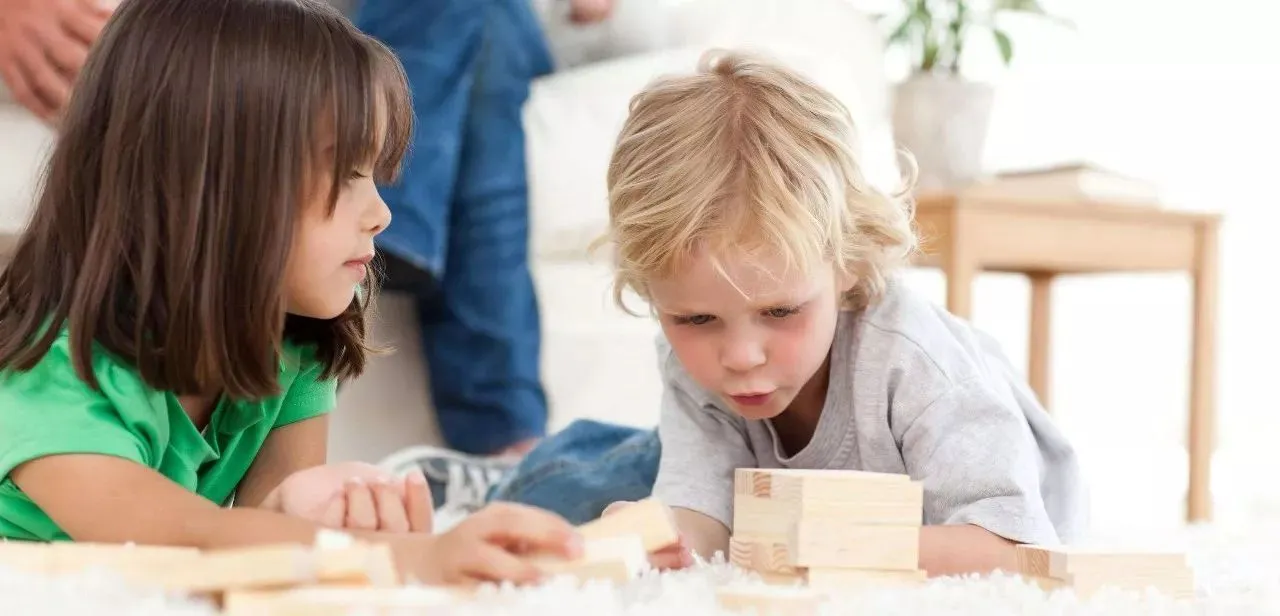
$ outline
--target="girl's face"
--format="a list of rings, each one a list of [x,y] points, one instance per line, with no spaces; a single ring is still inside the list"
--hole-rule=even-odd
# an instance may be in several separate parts
[[[374,238],[387,227],[391,218],[390,211],[379,195],[370,168],[354,170],[342,183],[335,207],[331,214],[325,198],[331,181],[328,173],[323,174],[312,197],[303,204],[285,272],[287,310],[290,314],[319,319],[332,319],[343,313],[353,300],[358,285],[367,278],[369,265],[375,254]]]

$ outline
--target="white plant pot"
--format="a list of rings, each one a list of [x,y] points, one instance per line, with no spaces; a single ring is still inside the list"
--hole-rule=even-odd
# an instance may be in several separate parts
[[[919,171],[916,186],[921,189],[941,189],[961,186],[978,178],[983,172],[982,162],[994,94],[992,86],[945,74],[917,73],[895,87],[894,130],[898,145],[913,156]]]

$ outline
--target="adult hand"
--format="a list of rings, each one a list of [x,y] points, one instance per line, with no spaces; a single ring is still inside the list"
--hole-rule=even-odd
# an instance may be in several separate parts
[[[580,24],[588,24],[598,22],[607,18],[611,13],[614,7],[615,0],[571,0],[571,12],[570,17],[573,22]]]
[[[62,111],[70,95],[71,87],[87,55],[89,48],[100,32],[118,0],[0,0],[0,76],[11,91],[16,101],[44,120],[51,121]]]

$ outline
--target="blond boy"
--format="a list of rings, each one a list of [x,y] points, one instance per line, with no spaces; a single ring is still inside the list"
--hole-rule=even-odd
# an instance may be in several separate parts
[[[696,74],[660,80],[635,97],[609,169],[610,241],[615,250],[618,302],[628,289],[646,300],[662,326],[659,354],[665,389],[657,434],[633,434],[600,424],[580,424],[549,440],[489,497],[551,507],[572,520],[594,514],[603,499],[634,500],[635,486],[652,480],[652,493],[672,508],[686,545],[655,556],[655,565],[688,565],[691,551],[706,557],[729,547],[734,468],[852,469],[909,474],[925,486],[920,565],[934,575],[1013,568],[1015,544],[1070,541],[1083,528],[1083,499],[1075,452],[991,339],[903,286],[895,277],[917,247],[909,202],[871,187],[861,173],[850,116],[834,97],[783,66],[729,52],[706,55]]]

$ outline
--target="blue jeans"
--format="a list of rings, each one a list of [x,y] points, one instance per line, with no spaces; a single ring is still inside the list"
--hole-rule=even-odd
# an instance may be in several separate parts
[[[423,284],[416,294],[431,388],[443,436],[450,446],[472,454],[488,454],[519,441],[545,435],[548,410],[539,372],[540,335],[538,306],[527,258],[529,221],[522,108],[534,78],[552,71],[552,60],[528,0],[364,0],[354,19],[359,28],[391,47],[404,65],[413,99],[415,118],[414,136],[399,181],[379,189],[393,214],[393,223],[378,239],[379,249],[431,275],[434,284]]]
[[[644,430],[580,419],[544,440],[532,451],[499,483],[490,490],[488,500],[512,502],[543,508],[559,514],[575,526],[599,517],[609,503],[624,500],[632,501],[646,498],[651,494],[658,469],[661,444],[656,430]]]

